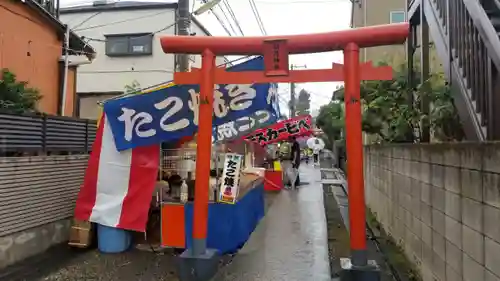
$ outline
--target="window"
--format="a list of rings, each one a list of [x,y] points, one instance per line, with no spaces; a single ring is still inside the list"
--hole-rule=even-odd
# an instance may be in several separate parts
[[[153,35],[149,33],[144,33],[140,34],[134,34],[106,35],[106,56],[137,56],[152,55],[152,49]]]
[[[390,14],[390,23],[401,23],[406,21],[406,13],[403,11],[391,11]]]

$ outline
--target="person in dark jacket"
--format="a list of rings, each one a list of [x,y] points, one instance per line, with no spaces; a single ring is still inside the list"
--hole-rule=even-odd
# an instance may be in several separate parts
[[[289,138],[291,145],[290,153],[291,167],[289,167],[288,172],[288,176],[290,183],[291,189],[295,189],[296,187],[300,185],[299,171],[300,161],[301,163],[300,150],[300,146],[295,137],[293,136]]]

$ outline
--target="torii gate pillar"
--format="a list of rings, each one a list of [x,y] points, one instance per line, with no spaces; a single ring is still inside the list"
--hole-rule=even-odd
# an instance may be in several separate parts
[[[217,269],[217,253],[206,247],[209,175],[210,167],[214,84],[226,84],[230,83],[243,84],[287,82],[318,82],[345,81],[346,129],[349,213],[351,260],[345,258],[341,264],[343,265],[342,280],[379,280],[379,273],[376,267],[371,266],[367,259],[366,244],[364,183],[363,176],[363,150],[361,121],[360,84],[361,80],[392,80],[392,70],[389,66],[375,68],[369,64],[359,65],[359,48],[404,43],[409,33],[409,24],[403,23],[353,29],[342,31],[323,33],[274,37],[213,37],[165,36],[160,39],[164,53],[202,54],[202,68],[191,72],[175,73],[174,82],[178,84],[200,84],[199,132],[198,130],[195,193],[193,228],[193,248],[185,251],[179,272],[181,280],[211,280]],[[344,67],[334,64],[331,69],[319,70],[290,70],[288,60],[290,54],[325,52],[344,50]],[[265,71],[228,72],[215,66],[215,58],[219,55],[264,55]]]

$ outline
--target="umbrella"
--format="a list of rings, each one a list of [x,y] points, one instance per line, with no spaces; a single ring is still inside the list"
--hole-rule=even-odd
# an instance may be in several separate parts
[[[307,146],[312,149],[315,150],[320,150],[324,149],[325,145],[324,141],[322,139],[314,137],[307,139]]]

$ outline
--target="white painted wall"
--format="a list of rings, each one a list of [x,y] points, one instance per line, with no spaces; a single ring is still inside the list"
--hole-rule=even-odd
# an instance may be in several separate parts
[[[59,18],[71,28],[78,27],[74,29],[78,35],[94,39],[89,42],[97,52],[96,57],[92,64],[79,66],[77,77],[77,93],[99,93],[124,91],[125,86],[137,81],[141,87],[146,87],[172,80],[174,67],[174,55],[163,53],[160,44],[161,35],[175,35],[175,25],[155,34],[151,56],[123,57],[108,57],[105,53],[105,35],[111,34],[144,33],[155,32],[175,23],[175,9],[150,9],[107,11],[95,15],[95,12],[90,12],[63,14]],[[200,27],[193,23],[192,30],[198,36],[208,36]],[[195,56],[193,65],[199,67],[201,63],[200,56]],[[217,58],[217,64],[223,63],[225,58]],[[82,25],[79,24],[87,19],[92,17]]]

